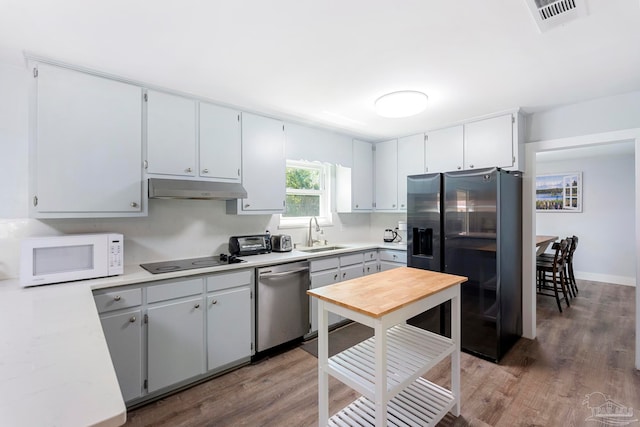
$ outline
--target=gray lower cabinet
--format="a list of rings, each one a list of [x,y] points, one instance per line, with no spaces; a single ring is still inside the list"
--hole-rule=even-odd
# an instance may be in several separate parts
[[[253,353],[254,332],[253,269],[243,269],[224,273],[152,282],[136,286],[126,286],[94,291],[94,297],[111,357],[125,402],[136,404],[155,397],[179,387],[249,361]]]
[[[143,359],[143,332],[142,293],[140,287],[122,287],[112,289],[95,291],[94,298],[112,361],[124,400],[128,401],[140,397],[143,393],[144,368]]]
[[[201,296],[181,301],[165,303],[147,309],[148,320],[147,331],[148,353],[148,392],[150,393],[204,373],[205,369],[204,350],[204,314],[203,301]]]
[[[228,289],[212,293],[207,296],[207,369],[212,370],[226,367],[232,363],[245,358],[250,358],[252,351],[252,294],[250,286]]]
[[[368,275],[373,274],[379,271],[378,253],[375,249],[374,251],[368,251],[364,253],[364,267],[363,271],[364,275]]]
[[[317,288],[363,276],[364,274],[364,265],[365,253],[357,253],[340,256],[316,259],[310,262],[311,289]],[[311,327],[310,334],[317,332],[317,298],[310,298],[310,319]],[[345,320],[345,318],[334,313],[328,312],[328,319],[329,326],[335,325]]]
[[[142,371],[142,310],[138,308],[117,313],[105,313],[100,316],[103,329],[124,401],[129,401],[142,395],[143,376]]]
[[[407,254],[405,250],[385,250],[379,250],[380,267],[380,271],[385,271],[399,267],[406,266],[407,262]]]
[[[321,260],[320,263],[330,261],[331,263],[335,262],[335,267],[319,271],[313,269],[317,267],[318,261],[311,261],[310,266],[312,272],[310,273],[311,281],[310,289],[313,289],[337,283],[341,281],[339,267],[339,260],[336,256],[336,258]],[[310,333],[317,331],[318,314],[317,299],[315,298],[310,298],[310,320],[311,328]],[[328,322],[329,326],[333,325],[341,321],[343,318],[335,313],[329,312],[328,315]]]

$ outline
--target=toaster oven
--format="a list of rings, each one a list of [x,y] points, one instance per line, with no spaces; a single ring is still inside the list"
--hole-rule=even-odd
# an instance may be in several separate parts
[[[233,236],[229,238],[229,254],[237,256],[243,256],[269,253],[272,251],[271,238],[271,234],[263,234],[259,235]]]

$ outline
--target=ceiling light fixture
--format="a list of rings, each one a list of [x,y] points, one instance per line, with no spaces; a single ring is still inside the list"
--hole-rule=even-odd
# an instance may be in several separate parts
[[[398,91],[381,96],[375,102],[376,112],[381,116],[391,118],[397,118],[413,116],[421,112],[426,108],[428,98],[426,94],[416,91]]]

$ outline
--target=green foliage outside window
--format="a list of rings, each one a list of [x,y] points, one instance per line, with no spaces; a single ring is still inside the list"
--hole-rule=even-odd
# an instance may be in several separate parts
[[[320,190],[320,172],[317,170],[287,167],[286,172],[286,185],[287,189],[297,189]]]
[[[295,194],[296,192],[290,190],[301,190],[300,193],[308,192],[310,189],[312,193],[321,190],[321,174],[319,170],[315,169],[307,169],[303,168],[287,167],[286,172],[286,185],[287,189],[286,202],[286,208],[283,217],[320,216],[320,194]]]
[[[285,211],[283,214],[284,217],[319,216],[320,214],[320,197],[313,195],[286,195],[286,206]]]

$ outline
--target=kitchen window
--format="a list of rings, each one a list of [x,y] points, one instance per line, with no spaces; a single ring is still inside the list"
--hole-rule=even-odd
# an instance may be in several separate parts
[[[316,217],[321,224],[330,225],[331,221],[330,196],[329,192],[330,166],[319,162],[286,160],[286,197],[285,212],[281,215],[280,226],[289,227],[306,226],[312,217]]]

